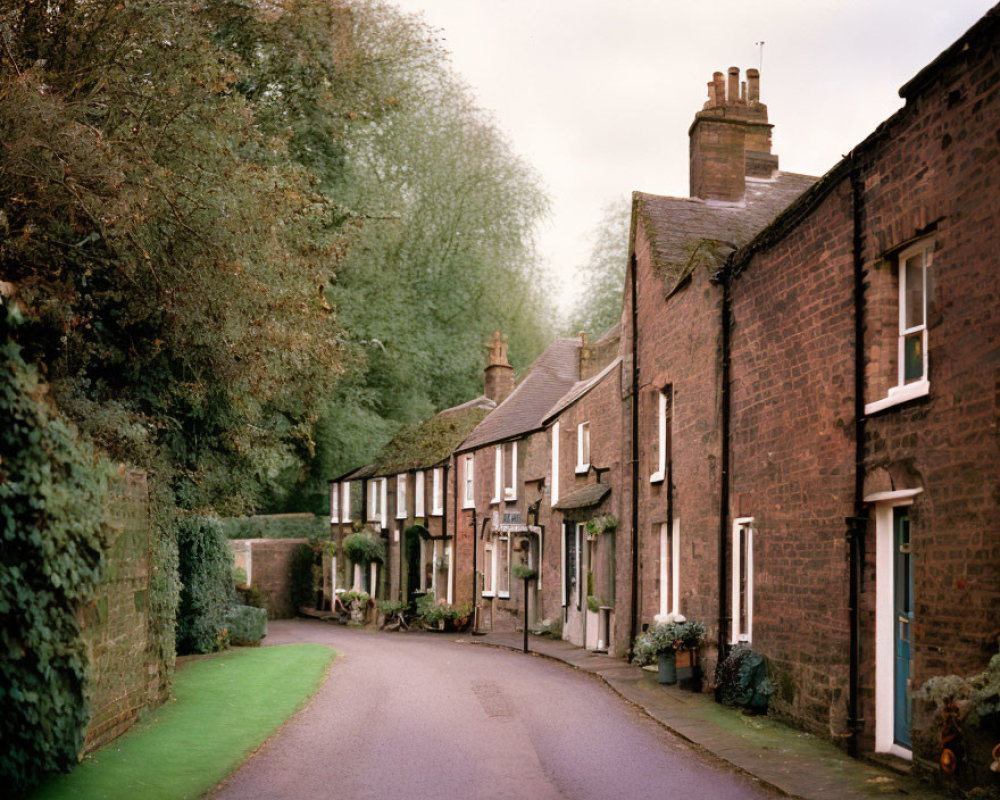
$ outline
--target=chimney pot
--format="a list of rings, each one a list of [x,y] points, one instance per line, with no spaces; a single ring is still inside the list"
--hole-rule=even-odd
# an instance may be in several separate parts
[[[713,73],[714,93],[714,106],[721,106],[725,104],[725,77],[723,73],[718,71]]]
[[[759,70],[751,68],[747,70],[748,94],[748,99],[750,103],[754,103],[759,102]]]
[[[484,394],[499,405],[514,389],[514,371],[507,358],[507,342],[502,339],[499,330],[494,333],[493,341],[487,344],[488,355],[484,378]]]
[[[738,67],[733,66],[728,69],[729,76],[728,79],[728,104],[734,104],[738,102],[739,82],[739,77],[740,71]]]

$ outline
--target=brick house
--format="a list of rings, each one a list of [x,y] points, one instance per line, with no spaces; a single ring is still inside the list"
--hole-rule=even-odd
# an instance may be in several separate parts
[[[375,463],[330,482],[331,538],[337,545],[337,553],[332,563],[333,589],[365,590],[378,599],[410,600],[417,594],[432,592],[437,599],[450,603],[454,601],[457,580],[452,543],[453,529],[448,517],[454,495],[454,483],[451,479],[453,450],[497,405],[485,395],[441,412],[419,425],[404,428],[382,451]],[[362,574],[361,565],[350,563],[344,555],[342,545],[344,537],[353,530],[355,519],[381,537],[386,545],[387,562],[381,566],[371,565],[370,574]]]
[[[550,514],[545,522],[551,532],[544,556],[547,571],[559,577],[555,586],[551,580],[546,586],[544,605],[547,611],[561,608],[562,638],[593,650],[613,650],[618,608],[628,608],[628,591],[619,597],[619,586],[628,589],[628,575],[618,575],[619,564],[628,565],[627,543],[617,535],[621,517],[622,456],[621,443],[621,358],[618,354],[619,330],[617,326],[591,346],[584,337],[580,348],[581,378],[543,418],[551,455],[548,476]]]
[[[708,84],[709,98],[689,129],[691,197],[681,198],[634,192],[622,324],[621,351],[622,365],[621,462],[625,467],[621,504],[625,516],[619,538],[626,540],[619,584],[630,588],[627,613],[619,612],[615,646],[626,651],[641,628],[674,612],[706,623],[714,646],[708,648],[706,675],[711,675],[720,638],[720,495],[725,473],[722,444],[723,292],[715,278],[731,252],[742,245],[816,180],[811,177],[778,171],[778,158],[771,151],[767,106],[760,102],[758,70],[748,70],[746,83],[740,84],[738,68],[732,67],[727,82],[719,71]]]
[[[549,556],[558,552],[549,521],[551,509],[551,441],[543,422],[548,411],[579,381],[581,341],[574,339],[557,339],[539,356],[515,387],[510,370],[510,393],[455,451],[456,476],[462,488],[454,517],[458,559],[462,578],[457,597],[462,601],[475,601],[478,624],[485,628],[513,626],[524,610],[524,584],[512,576],[512,567],[519,563],[539,571],[539,579],[531,583],[529,612],[534,620],[553,619],[561,612],[559,585],[559,563]],[[491,353],[491,363],[508,369],[505,351]]]
[[[727,356],[731,364],[729,543],[727,641],[747,641],[767,656],[780,690],[772,701],[776,710],[813,731],[847,739],[852,749],[938,761],[938,731],[913,727],[911,691],[933,676],[979,672],[996,650],[1000,624],[1000,534],[997,530],[1000,384],[1000,278],[996,266],[1000,244],[1000,14],[997,7],[900,90],[906,104],[730,260],[724,276],[732,324]]]

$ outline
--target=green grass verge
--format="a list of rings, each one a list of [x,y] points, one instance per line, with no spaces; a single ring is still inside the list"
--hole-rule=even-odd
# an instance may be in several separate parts
[[[199,797],[232,772],[318,689],[335,654],[331,649],[314,643],[270,647],[233,649],[203,660],[189,662],[175,674],[173,700],[155,710],[146,721],[135,726],[127,734],[85,760],[71,774],[52,777],[32,796],[37,800],[82,800],[132,797],[147,800]]]

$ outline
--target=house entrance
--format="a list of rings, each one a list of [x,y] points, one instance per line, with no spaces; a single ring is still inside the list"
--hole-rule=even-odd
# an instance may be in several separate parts
[[[912,702],[910,690],[912,657],[913,603],[913,575],[911,555],[909,507],[895,507],[893,513],[894,562],[893,567],[895,637],[894,688],[894,743],[910,749],[911,708]]]

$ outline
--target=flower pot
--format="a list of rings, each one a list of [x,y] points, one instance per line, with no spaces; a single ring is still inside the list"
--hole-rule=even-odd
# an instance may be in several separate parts
[[[658,654],[658,682],[661,684],[672,685],[677,682],[676,655],[673,650],[668,652],[662,652]]]

